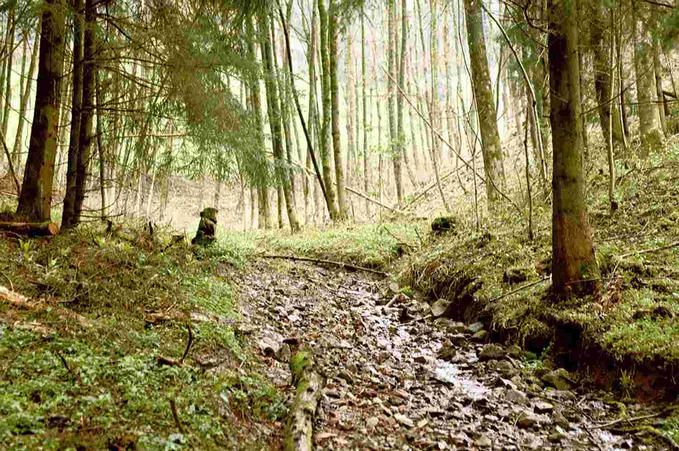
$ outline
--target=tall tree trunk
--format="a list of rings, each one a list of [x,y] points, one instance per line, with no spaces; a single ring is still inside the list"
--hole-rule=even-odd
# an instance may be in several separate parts
[[[338,72],[339,54],[338,50],[340,5],[338,4],[338,0],[329,0],[329,5],[327,14],[328,18],[328,65],[330,82],[331,112],[332,139],[335,171],[335,176],[337,187],[338,214],[337,219],[345,221],[348,217],[348,205],[346,199],[343,161],[340,136],[339,112],[339,89]]]
[[[496,110],[494,105],[492,89],[486,54],[485,39],[482,26],[481,9],[479,5],[479,0],[464,0],[465,7],[472,82],[476,102],[482,143],[482,150],[486,180],[486,188],[488,200],[491,205],[501,199],[498,191],[504,187],[505,181],[502,150],[498,131]]]
[[[2,130],[3,136],[7,136],[10,111],[11,111],[12,85],[12,73],[15,38],[16,21],[15,20],[15,9],[11,8],[8,12],[8,30],[9,36],[7,64],[6,75],[5,80],[6,84],[4,94],[5,101],[2,119]]]
[[[93,0],[85,0],[85,15],[83,49],[83,80],[82,109],[79,142],[79,149],[76,170],[77,175],[76,184],[76,191],[74,209],[74,216],[75,224],[79,223],[85,198],[90,167],[91,151],[93,136],[93,125],[95,90],[95,74],[96,70],[95,49],[96,6]]]
[[[399,205],[403,203],[403,190],[401,164],[401,158],[397,120],[396,104],[397,91],[395,82],[399,77],[398,72],[399,66],[397,32],[398,24],[396,13],[396,0],[388,0],[387,4],[388,10],[388,44],[387,53],[389,77],[388,78],[388,115],[390,143],[390,153],[392,161],[394,173],[394,180],[396,189],[397,201]]]
[[[249,93],[249,100],[255,120],[255,125],[257,137],[257,145],[262,161],[266,160],[265,150],[264,149],[263,124],[260,88],[260,74],[258,74],[248,81],[250,86]],[[267,182],[265,176],[257,181],[258,206],[259,210],[258,225],[259,229],[270,229],[272,226],[272,220],[269,202],[268,190],[266,186]],[[246,29],[248,35],[247,44],[248,57],[253,61],[257,60],[254,49],[255,33],[251,18],[246,21]]]
[[[549,0],[550,21],[549,28],[551,32],[548,39],[551,109],[552,144],[553,148],[553,168],[552,267],[553,288],[556,294],[562,296],[571,293],[587,293],[597,288],[599,273],[595,256],[591,229],[588,222],[584,192],[585,188],[582,164],[582,130],[578,124],[581,113],[578,47],[577,0]]]
[[[71,120],[66,179],[66,190],[63,205],[61,227],[65,229],[75,226],[77,222],[75,214],[75,207],[78,157],[79,153],[79,142],[81,123],[83,84],[83,21],[82,16],[84,0],[72,0],[72,6],[74,10],[73,29],[73,63],[71,111]]]
[[[40,50],[36,97],[28,156],[25,168],[22,190],[19,199],[17,213],[31,220],[48,221],[51,216],[52,189],[57,140],[57,130],[59,115],[61,82],[63,71],[65,25],[65,8],[62,0],[45,0],[46,5],[42,13],[42,29],[40,37]]]
[[[28,72],[25,79],[21,96],[17,129],[13,149],[12,156],[15,167],[19,167],[21,159],[21,153],[23,142],[23,136],[24,124],[26,123],[25,116],[28,105],[32,83],[38,58],[40,28],[40,22],[38,22],[36,33],[36,37],[30,57]],[[31,33],[27,33],[26,40],[28,43],[28,37]]]
[[[265,85],[267,97],[267,107],[271,132],[276,175],[276,182],[279,187],[278,192],[279,226],[283,225],[281,207],[284,199],[289,223],[293,233],[298,232],[300,227],[293,205],[289,177],[287,173],[283,147],[283,139],[281,127],[281,114],[278,95],[276,87],[276,72],[273,45],[276,40],[272,37],[274,29],[269,30],[269,18],[265,16],[260,19],[260,32],[262,59],[266,71],[265,76]]]
[[[641,157],[645,158],[650,151],[661,146],[663,139],[661,128],[653,64],[653,46],[649,20],[648,7],[635,2],[635,13],[633,18],[634,34],[634,62],[636,77],[637,98],[639,117],[639,129],[642,143],[641,150]]]
[[[366,65],[366,46],[365,23],[365,8],[362,6],[361,23],[361,63],[362,85],[362,115],[363,144],[362,148],[364,193],[369,194],[369,159],[368,136],[368,129],[367,110],[368,106],[366,86],[367,82]],[[370,210],[369,201],[365,200],[365,208],[366,220],[369,216]]]
[[[321,71],[321,87],[322,107],[323,111],[320,132],[320,151],[324,183],[328,201],[329,212],[331,221],[339,218],[339,212],[336,205],[336,197],[331,165],[332,165],[331,159],[333,155],[330,151],[330,145],[329,136],[331,128],[332,105],[331,86],[331,76],[329,50],[329,40],[333,40],[333,36],[329,33],[330,29],[329,20],[329,14],[324,5],[324,0],[318,0],[318,7],[320,26],[319,30],[320,38],[320,46],[319,50]]]

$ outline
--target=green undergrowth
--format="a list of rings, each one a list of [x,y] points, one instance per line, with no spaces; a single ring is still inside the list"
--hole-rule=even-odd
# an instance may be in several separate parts
[[[621,207],[611,215],[607,193],[607,175],[594,172],[588,183],[587,197],[590,222],[594,228],[602,289],[599,296],[554,303],[550,295],[551,219],[550,205],[538,201],[534,203],[534,240],[528,240],[527,223],[515,210],[503,205],[494,220],[487,220],[478,230],[472,217],[460,217],[454,230],[442,236],[429,236],[424,246],[401,261],[399,283],[422,292],[431,299],[446,298],[459,304],[458,319],[485,319],[492,331],[526,346],[544,349],[553,339],[559,328],[571,328],[581,334],[578,346],[598,348],[618,362],[627,362],[632,373],[638,367],[678,368],[679,364],[679,267],[679,246],[657,251],[679,241],[679,179],[676,175],[679,164],[679,148],[675,146],[661,155],[654,155],[646,162],[635,160],[618,164],[617,199]],[[527,280],[511,285],[502,280],[507,269],[519,270]]]
[[[0,285],[26,296],[31,306],[23,309],[0,298],[0,449],[28,449],[175,449],[186,448],[211,449],[267,446],[254,434],[248,432],[254,422],[271,423],[281,418],[285,409],[277,391],[258,375],[259,368],[247,344],[230,326],[237,318],[234,308],[237,291],[221,273],[222,263],[243,264],[239,254],[228,247],[194,251],[184,243],[172,244],[170,235],[157,230],[152,238],[142,227],[132,228],[133,241],[118,238],[95,224],[46,240],[0,239]],[[190,323],[194,340],[183,365],[160,364],[158,358],[180,361],[187,346]],[[173,416],[171,404],[176,408],[177,420]]]
[[[386,269],[402,255],[418,247],[421,239],[426,235],[427,222],[368,224],[364,225],[348,224],[340,224],[322,230],[312,226],[306,226],[302,232],[295,234],[284,234],[279,231],[233,232],[220,230],[218,245],[231,249],[231,253],[244,259],[268,254],[298,256],[329,260],[377,269]]]

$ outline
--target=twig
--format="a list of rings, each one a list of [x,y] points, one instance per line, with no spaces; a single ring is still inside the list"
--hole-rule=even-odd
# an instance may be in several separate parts
[[[516,289],[504,294],[497,297],[489,301],[491,303],[495,302],[504,298],[511,295],[526,289],[539,284],[551,278],[551,276],[546,276],[536,281],[526,285],[524,285]]]
[[[82,383],[82,380],[79,374],[72,371],[63,355],[56,350],[52,351],[55,353],[60,360],[67,371],[70,374],[76,378],[79,383]]]
[[[403,210],[399,210],[386,205],[372,198],[367,195],[356,190],[348,186],[343,187],[348,191],[364,199],[381,207],[400,214],[404,214]]]
[[[628,422],[630,423],[643,420],[657,417],[661,415],[661,413],[650,414],[646,415],[629,418],[622,418],[606,423],[600,425],[596,425],[589,428],[590,429],[605,429],[616,425],[624,422]]]
[[[187,328],[188,326],[188,339],[186,347],[183,355],[180,361],[180,364],[182,364],[189,353],[191,347],[193,342],[193,336],[191,324],[189,321]]]
[[[619,258],[626,258],[634,255],[638,255],[657,252],[673,248],[679,246],[679,241],[674,242],[668,245],[657,248],[644,250],[640,251],[636,251],[629,253],[621,255]]]
[[[385,272],[369,268],[354,265],[342,262],[328,260],[303,257],[280,255],[257,255],[261,258],[268,259],[282,259],[294,261],[303,261],[307,262],[316,263],[328,264],[344,268],[362,271],[371,273],[383,276],[389,276],[389,274]]]
[[[170,399],[169,401],[172,415],[174,419],[176,425],[179,431],[183,434],[185,433],[183,426],[182,426],[179,418],[178,415],[175,403],[173,399]]]
[[[433,318],[434,315],[430,314],[423,316],[407,322],[406,322],[401,325],[409,325],[417,322],[426,320],[430,318]]]

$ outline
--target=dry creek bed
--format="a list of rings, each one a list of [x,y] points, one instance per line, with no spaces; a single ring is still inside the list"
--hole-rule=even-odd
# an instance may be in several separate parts
[[[304,263],[256,262],[250,272],[236,276],[239,287],[241,313],[268,366],[268,376],[276,385],[283,386],[290,381],[289,349],[284,340],[294,339],[314,349],[318,370],[327,380],[314,425],[313,443],[317,449],[514,449],[671,449],[672,443],[648,432],[630,431],[638,422],[618,421],[626,410],[626,418],[660,415],[661,407],[629,403],[612,402],[614,395],[590,391],[580,386],[562,371],[531,371],[526,368],[519,348],[477,342],[481,324],[466,325],[449,320],[415,321],[429,313],[429,306],[401,295],[395,299],[383,297],[387,282],[368,275]],[[291,400],[294,390],[291,386],[287,392]]]

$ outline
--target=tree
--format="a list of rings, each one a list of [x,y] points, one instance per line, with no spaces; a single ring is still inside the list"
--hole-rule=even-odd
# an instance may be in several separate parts
[[[577,0],[550,0],[548,4],[550,33],[548,39],[552,141],[553,153],[553,166],[552,265],[553,286],[555,293],[560,296],[570,293],[587,293],[597,288],[599,273],[595,256],[591,229],[588,223],[584,193],[585,183],[581,161],[583,152],[582,129],[579,124],[581,114],[578,45]]]
[[[53,181],[57,142],[57,134],[64,55],[65,11],[63,0],[45,0],[43,4],[36,96],[33,120],[27,161],[24,172],[24,180],[18,203],[17,214],[38,221],[46,221],[50,219]]]
[[[487,195],[490,205],[500,199],[499,190],[504,187],[505,179],[502,150],[497,125],[497,118],[486,53],[486,48],[481,15],[480,0],[464,0],[467,28],[467,34],[470,57],[471,75],[473,90],[476,104],[482,143],[482,150],[486,180],[486,187]]]
[[[659,110],[657,102],[657,96],[655,75],[653,63],[653,46],[651,32],[649,6],[633,2],[635,8],[633,20],[634,38],[634,65],[636,76],[637,97],[639,116],[639,130],[642,143],[641,156],[646,157],[650,151],[662,144],[663,138],[661,128]]]

